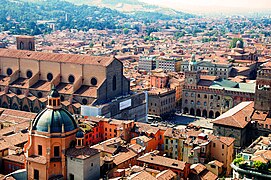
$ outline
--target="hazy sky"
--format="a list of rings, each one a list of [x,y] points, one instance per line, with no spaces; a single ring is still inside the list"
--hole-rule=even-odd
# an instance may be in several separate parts
[[[258,11],[263,9],[265,10],[269,10],[271,13],[271,0],[139,0],[141,1],[152,4],[157,4],[157,5],[169,7],[181,10],[194,11],[204,11],[206,12],[211,11],[215,11],[219,12],[220,10],[224,11],[233,10],[235,11],[239,9],[243,11]]]

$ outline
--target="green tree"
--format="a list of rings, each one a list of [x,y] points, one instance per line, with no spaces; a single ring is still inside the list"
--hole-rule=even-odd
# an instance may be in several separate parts
[[[236,157],[238,158],[234,159],[233,163],[236,165],[238,165],[245,160],[244,159],[243,157]]]
[[[129,32],[129,29],[128,28],[124,28],[123,31],[123,32],[126,36]]]
[[[235,48],[236,47],[236,43],[239,41],[241,42],[240,48],[243,48],[244,47],[244,43],[242,38],[233,38],[230,44],[230,48]]]
[[[92,48],[93,48],[94,44],[93,42],[90,42],[89,47]]]
[[[260,161],[254,161],[253,164],[256,169],[260,170],[264,170],[266,168],[266,164]]]

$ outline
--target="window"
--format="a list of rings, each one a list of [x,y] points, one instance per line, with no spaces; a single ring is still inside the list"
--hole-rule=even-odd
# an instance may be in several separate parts
[[[32,50],[33,49],[33,45],[32,42],[29,42],[29,50]]]
[[[75,79],[73,75],[71,75],[68,77],[68,81],[71,83],[74,83]]]
[[[166,139],[166,144],[168,144],[168,139]]]
[[[22,93],[23,92],[19,89],[17,89],[16,93],[18,94],[16,95],[21,95]]]
[[[47,80],[50,81],[53,79],[53,74],[52,73],[48,73],[47,76]]]
[[[56,100],[53,100],[53,106],[56,106]]]
[[[69,179],[72,180],[74,180],[74,175],[70,173],[69,175]]]
[[[24,44],[21,40],[20,45],[20,49],[23,50],[24,48]]]
[[[204,106],[207,106],[207,104],[208,103],[204,102]]]
[[[201,104],[200,101],[197,101],[197,105],[200,105]]]
[[[112,82],[112,87],[113,91],[115,91],[117,87],[116,83],[117,85],[116,80],[116,76],[114,75]]]
[[[42,98],[43,95],[42,92],[38,92],[37,94],[38,98]]]
[[[59,146],[55,146],[54,149],[54,155],[55,157],[59,157],[60,155],[59,150]]]
[[[97,79],[93,77],[92,79],[91,77],[91,85],[96,86],[97,84]]]
[[[88,102],[87,99],[84,98],[82,101],[83,105],[87,105]]]
[[[42,156],[42,146],[40,145],[38,145],[38,155]]]
[[[198,98],[200,98],[200,94],[198,94]]]
[[[28,70],[26,73],[27,78],[31,78],[33,74],[32,71]]]
[[[204,95],[205,100],[207,97],[207,95]]]
[[[222,144],[222,149],[224,149],[224,144]]]
[[[35,169],[34,170],[34,178],[35,180],[39,180],[39,171]]]
[[[210,99],[213,99],[213,95],[212,96],[211,94]]]
[[[6,72],[9,77],[13,72],[11,68],[8,68]]]

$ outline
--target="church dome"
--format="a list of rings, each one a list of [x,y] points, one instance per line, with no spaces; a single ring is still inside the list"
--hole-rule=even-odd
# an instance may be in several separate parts
[[[48,104],[46,109],[45,109],[37,115],[33,121],[32,126],[32,130],[35,130],[40,132],[57,133],[63,133],[71,131],[77,129],[77,124],[75,120],[69,112],[61,107],[60,98],[59,94],[55,87],[56,86],[53,86],[51,91],[48,96]]]
[[[64,109],[49,109],[47,108],[41,112],[37,115],[33,121],[32,131],[33,130],[35,130],[41,132],[58,133],[62,133],[62,126],[63,126],[64,133],[67,132],[75,130],[77,128],[77,124],[76,122],[70,113]]]
[[[241,48],[241,44],[242,44],[240,40],[239,39],[236,43],[236,48]]]

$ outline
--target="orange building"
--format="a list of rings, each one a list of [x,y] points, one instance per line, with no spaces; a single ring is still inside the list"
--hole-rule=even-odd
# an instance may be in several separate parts
[[[31,123],[29,131],[28,143],[25,146],[26,166],[28,179],[40,179],[59,178],[63,177],[65,180],[67,176],[66,158],[64,152],[70,147],[75,144],[76,134],[78,130],[77,124],[69,112],[61,108],[60,99],[59,93],[53,88],[48,97],[48,104],[46,109],[39,113]]]
[[[111,138],[116,137],[120,137],[126,141],[129,142],[131,138],[130,133],[129,133],[134,126],[134,121],[130,120],[118,120],[99,117],[90,117],[87,119],[79,119],[79,125],[82,130],[84,133],[84,145],[93,145]]]
[[[145,148],[146,153],[147,152],[150,152],[154,150],[158,150],[163,151],[164,149],[164,134],[167,128],[168,127],[160,126],[153,126],[149,124],[138,122],[136,122],[134,128],[132,129],[134,130],[130,132],[132,137],[135,137],[131,140],[131,144],[138,144]]]
[[[168,83],[169,78],[167,74],[165,73],[164,73],[163,69],[157,69],[152,71],[152,75],[150,77],[150,83],[151,87],[162,88],[166,87],[166,86]]]

